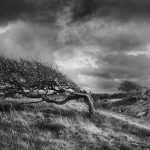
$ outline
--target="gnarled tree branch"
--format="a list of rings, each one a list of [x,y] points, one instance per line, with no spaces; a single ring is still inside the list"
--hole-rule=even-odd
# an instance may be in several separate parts
[[[42,99],[48,103],[53,103],[58,105],[62,105],[68,102],[69,101],[73,100],[77,100],[83,98],[85,103],[88,105],[89,109],[89,116],[92,116],[94,113],[94,107],[90,97],[88,94],[74,93],[72,94],[74,95],[69,95],[68,97],[61,101],[57,101],[49,99],[45,94],[44,96],[43,94]]]

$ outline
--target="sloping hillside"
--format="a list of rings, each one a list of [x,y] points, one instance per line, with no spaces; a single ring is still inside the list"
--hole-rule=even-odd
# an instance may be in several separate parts
[[[83,103],[71,102],[62,106],[58,106],[53,104],[50,105],[46,103],[23,105],[21,106],[19,105],[20,101],[12,100],[1,101],[0,114],[0,149],[7,150],[7,149],[24,150],[47,150],[45,149],[54,150],[78,150],[100,150],[98,149],[107,150],[133,150],[150,149],[150,144],[149,135],[144,135],[145,139],[138,134],[138,130],[134,128],[127,124],[126,127],[120,120],[120,122],[112,118],[108,115],[101,113],[103,112],[96,111],[92,119],[88,118],[86,105]]]
[[[93,104],[91,96],[87,92],[82,90],[71,80],[56,69],[41,62],[24,60],[16,60],[3,57],[0,57],[0,80],[1,78],[0,87],[0,141],[0,150],[67,150],[131,150],[150,149],[149,129],[131,120],[123,119],[119,116],[121,114],[111,114],[111,112],[101,111],[98,108],[103,108],[102,105],[98,106],[96,111],[94,112]],[[110,102],[105,105],[106,108],[117,112],[119,107],[113,106]],[[70,102],[70,100],[79,100],[79,102]],[[55,104],[61,104],[59,106]],[[123,105],[124,109],[125,105]]]

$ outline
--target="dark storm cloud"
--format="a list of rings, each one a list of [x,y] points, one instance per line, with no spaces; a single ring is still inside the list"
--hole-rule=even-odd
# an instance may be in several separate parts
[[[93,40],[102,47],[104,47],[105,50],[107,50],[119,52],[124,52],[131,51],[136,49],[139,50],[139,49],[142,50],[142,46],[143,46],[147,45],[146,41],[142,39],[138,36],[131,33],[126,33],[124,34],[120,33],[122,34],[118,33],[120,34],[107,35],[102,37],[98,37]]]
[[[117,79],[124,78],[141,78],[150,73],[150,70],[147,68],[150,68],[150,57],[149,57],[145,55],[127,55],[121,54],[113,55],[109,54],[103,58],[103,62],[105,62],[105,66],[104,64],[102,69],[100,66],[99,69],[94,69],[91,71],[86,70],[82,70],[82,73],[86,73],[85,74],[94,76],[99,77],[106,79],[112,79],[119,78]]]
[[[150,1],[148,0],[96,0],[1,0],[0,5],[0,21],[3,22],[7,22],[13,20],[19,19],[37,21],[42,23],[51,22],[55,22],[57,15],[57,13],[62,11],[64,7],[70,7],[71,9],[72,17],[72,21],[82,20],[88,18],[92,16],[99,17],[109,17],[109,20],[114,19],[125,21],[133,18],[138,19],[142,18],[140,19],[148,18],[150,15]]]
[[[17,19],[21,19],[22,17],[30,14],[34,12],[35,10],[34,6],[33,4],[28,2],[24,0],[1,0],[0,3],[0,22],[5,23],[9,22],[7,21],[12,21]]]
[[[88,18],[91,16],[107,17],[107,16],[113,19],[116,19],[122,21],[126,21],[133,18],[138,19],[142,19],[146,17],[146,18],[150,16],[150,1],[148,0],[76,0],[76,6],[75,4],[73,10],[74,14],[74,18],[75,20],[79,20],[84,18]]]
[[[51,23],[55,21],[56,17],[58,11],[61,11],[62,7],[68,4],[64,0],[60,1],[62,0],[1,0],[0,3],[0,22],[4,24],[10,21],[21,20],[25,21],[25,20],[29,21],[33,21],[43,23]]]
[[[68,27],[66,28],[68,33],[68,39],[66,39],[66,44],[75,45],[73,46],[82,45],[91,45],[95,46],[95,45],[100,47],[100,49],[103,49],[105,53],[110,52],[119,52],[124,53],[132,51],[140,51],[147,50],[147,46],[149,45],[150,41],[150,32],[149,23],[137,22],[132,21],[123,25],[119,23],[108,23],[100,19],[94,19],[96,20],[88,21],[79,26],[75,26],[72,28]],[[69,32],[69,30],[73,30],[75,32]],[[78,33],[76,35],[75,31],[76,32]]]

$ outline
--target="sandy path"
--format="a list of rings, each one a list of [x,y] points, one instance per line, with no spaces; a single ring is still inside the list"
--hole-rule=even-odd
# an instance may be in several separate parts
[[[116,113],[103,110],[98,110],[97,113],[101,116],[105,117],[111,121],[116,123],[115,124],[114,127],[117,128],[116,124],[118,124],[118,128],[120,127],[124,129],[124,126],[126,126],[129,128],[125,129],[126,130],[134,134],[136,134],[146,136],[150,136],[150,125],[147,125],[139,123],[140,120],[136,119],[133,120],[132,118],[121,114],[118,114]]]
[[[99,110],[97,111],[100,115],[104,115],[108,117],[109,118],[114,118],[120,120],[124,122],[128,122],[127,123],[135,125],[139,127],[145,128],[150,130],[150,124],[149,126],[144,124],[140,124],[139,122],[141,121],[138,119],[133,119],[130,117],[120,114],[114,113],[115,112],[110,112],[103,110]]]

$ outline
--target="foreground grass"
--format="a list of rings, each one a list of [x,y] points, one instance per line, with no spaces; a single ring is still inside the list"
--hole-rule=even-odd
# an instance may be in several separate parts
[[[12,108],[8,111],[0,111],[0,149],[5,150],[67,150],[128,150],[133,149],[138,150],[145,149],[149,150],[149,139],[144,139],[129,133],[124,133],[120,131],[115,131],[114,128],[111,128],[111,124],[104,118],[100,116],[96,115],[95,118],[90,119],[86,117],[85,108],[79,103],[71,103],[63,106],[49,105],[42,103],[43,104],[36,105],[24,106],[22,110],[21,109],[17,110]],[[51,124],[55,124],[55,131]]]

